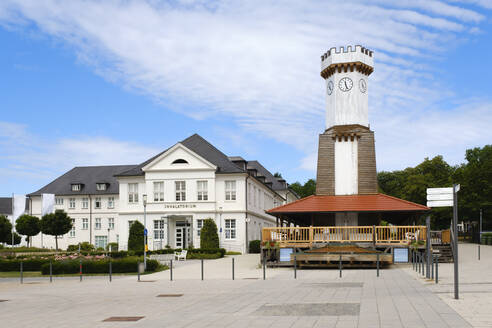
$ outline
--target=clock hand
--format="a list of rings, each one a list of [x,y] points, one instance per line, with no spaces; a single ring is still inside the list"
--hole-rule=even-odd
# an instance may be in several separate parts
[[[348,89],[347,83],[346,79],[344,82],[346,89]]]

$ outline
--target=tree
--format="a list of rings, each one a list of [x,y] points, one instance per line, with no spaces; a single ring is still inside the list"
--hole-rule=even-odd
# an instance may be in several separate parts
[[[289,186],[294,192],[302,198],[315,194],[316,188],[316,180],[312,179],[310,179],[304,183],[304,185],[298,182],[289,185]]]
[[[0,242],[4,243],[8,241],[6,240],[10,237],[9,241],[10,239],[11,241],[11,234],[10,236],[12,229],[12,225],[9,221],[4,215],[0,215]]]
[[[275,172],[273,176],[276,178],[281,178],[282,179],[283,178],[281,173],[279,172]]]
[[[131,226],[129,231],[128,244],[128,250],[134,251],[137,252],[143,252],[144,250],[144,228],[143,224],[138,221],[135,221]]]
[[[16,245],[20,244],[22,239],[20,235],[18,233],[14,232],[14,242],[13,244]],[[10,231],[7,237],[5,242],[9,245],[12,245],[12,233]]]
[[[32,242],[31,238],[32,236],[36,236],[40,231],[40,221],[38,217],[33,216],[25,214],[23,215],[22,215],[17,219],[15,228],[16,230],[19,234],[27,236],[28,244],[28,246],[32,246]]]
[[[58,250],[58,236],[63,235],[67,233],[71,230],[72,226],[72,220],[67,214],[67,213],[62,210],[56,210],[55,213],[45,214],[40,221],[40,229],[43,234],[51,235],[55,236],[56,250]]]
[[[203,220],[203,225],[200,231],[200,249],[214,249],[219,248],[219,238],[217,230],[217,226],[214,220],[210,218]]]

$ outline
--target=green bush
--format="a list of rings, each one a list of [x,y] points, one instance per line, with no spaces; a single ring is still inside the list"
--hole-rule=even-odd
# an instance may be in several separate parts
[[[128,240],[128,250],[131,250],[136,252],[140,251],[143,252],[144,250],[144,227],[139,221],[135,221],[131,226],[130,228]]]
[[[220,255],[222,254],[218,252],[216,253],[188,253],[187,255],[187,259],[217,259],[223,257]]]
[[[0,260],[0,271],[4,272],[7,271],[20,271],[20,263],[22,260],[23,266],[23,270],[26,271],[40,271],[42,266],[43,265],[47,263],[49,264],[49,260],[47,259],[32,259],[24,260],[15,259],[11,260]]]
[[[227,255],[239,255],[243,254],[240,252],[232,251],[228,251],[224,254]]]
[[[217,226],[212,218],[203,220],[203,225],[200,231],[200,249],[215,249],[219,248],[219,239],[217,230]]]
[[[201,249],[188,249],[187,258],[192,258],[191,255],[200,254],[220,254],[220,258],[224,257],[226,250],[223,248],[207,249],[203,249],[199,248]]]
[[[249,243],[249,253],[252,253],[257,254],[255,253],[260,253],[261,248],[260,245],[261,241],[259,240],[251,240]]]
[[[53,249],[42,248],[32,247],[24,247],[26,246],[12,248],[8,248],[2,249],[2,247],[4,246],[0,245],[1,252],[7,252],[20,253],[27,252],[25,253],[35,252],[55,252],[55,250]]]
[[[134,257],[115,260],[111,260],[112,264],[112,273],[137,273],[138,262],[142,262],[142,259]],[[82,274],[109,273],[109,259],[93,261],[82,261]],[[80,263],[79,260],[70,260],[68,261],[54,261],[52,269],[54,274],[74,274],[79,273],[79,267]],[[147,260],[147,271],[152,272],[157,270],[159,266],[159,262],[155,260]],[[43,275],[49,274],[49,263],[46,263],[41,266],[41,271]]]
[[[88,242],[82,242],[80,245],[80,250],[84,252],[91,252],[95,250],[95,249],[94,245],[93,245]],[[77,245],[69,245],[67,249],[68,252],[78,252],[79,248],[79,244],[75,244]]]
[[[106,250],[111,251],[118,251],[118,243],[114,242],[110,242],[112,243],[108,243],[106,247]]]

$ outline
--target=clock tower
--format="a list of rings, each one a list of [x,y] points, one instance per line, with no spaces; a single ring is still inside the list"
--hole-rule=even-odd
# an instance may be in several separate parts
[[[369,77],[373,70],[374,62],[373,51],[358,45],[354,47],[332,48],[321,56],[321,76],[325,81],[326,113],[326,131],[319,136],[316,195],[341,195],[374,194],[378,193],[376,167],[374,133],[369,127],[368,108]]]

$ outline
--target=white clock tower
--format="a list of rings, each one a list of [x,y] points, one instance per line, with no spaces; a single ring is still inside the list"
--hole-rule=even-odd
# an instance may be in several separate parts
[[[326,131],[319,136],[317,183],[316,195],[341,195],[374,194],[378,193],[376,167],[374,133],[369,127],[368,112],[368,79],[373,70],[373,52],[361,46],[332,48],[321,56],[321,77],[325,80],[326,114]]]
[[[345,50],[343,47],[339,49],[333,48],[321,56],[321,76],[325,79],[326,85],[326,128],[328,129],[333,126],[357,124],[368,127],[368,77],[373,71],[373,52],[358,45],[353,48],[349,45]]]

